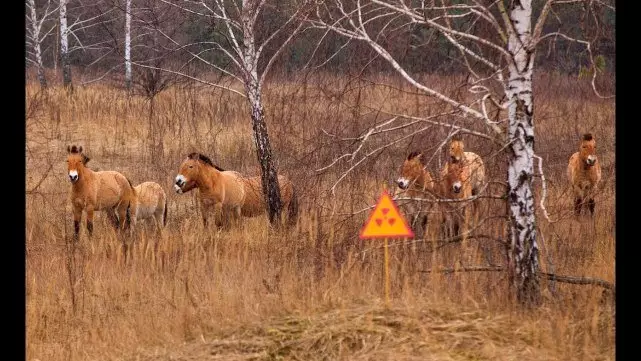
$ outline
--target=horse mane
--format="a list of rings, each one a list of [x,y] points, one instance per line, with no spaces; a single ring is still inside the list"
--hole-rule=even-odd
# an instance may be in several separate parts
[[[413,151],[407,156],[407,160],[411,160],[421,155],[421,152],[417,151]]]
[[[593,140],[593,135],[590,133],[585,133],[583,136],[583,141],[589,141]]]
[[[214,164],[210,158],[204,155],[197,152],[193,152],[188,155],[189,160],[190,159],[194,159],[199,160],[208,165],[216,169],[221,172],[225,170],[218,166]]]
[[[67,146],[67,149],[68,153],[76,154],[80,154],[82,157],[82,163],[85,165],[92,159],[90,158],[84,154],[83,155],[83,150],[82,146],[79,146],[73,145],[71,146]]]

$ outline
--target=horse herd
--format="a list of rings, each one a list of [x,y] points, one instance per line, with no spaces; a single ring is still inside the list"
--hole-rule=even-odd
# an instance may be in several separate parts
[[[103,210],[116,230],[132,229],[138,220],[151,220],[159,230],[167,224],[168,209],[166,193],[160,184],[150,181],[134,186],[128,178],[118,171],[94,171],[86,166],[90,159],[84,154],[82,146],[67,146],[68,177],[71,183],[70,197],[73,213],[75,239],[79,236],[82,213],[86,212],[86,230],[92,236],[94,212]],[[427,168],[425,158],[421,152],[413,151],[404,159],[397,182],[400,195],[411,201],[403,206],[407,215],[411,215],[412,226],[417,236],[423,235],[427,227],[427,215],[432,209],[424,204],[439,204],[439,202],[422,202],[418,200],[426,198],[455,201],[471,200],[472,207],[464,207],[464,216],[466,221],[477,215],[477,204],[474,200],[480,195],[486,183],[485,165],[480,155],[465,150],[463,141],[459,138],[452,138],[447,161],[441,170],[439,179],[434,179]],[[195,152],[188,155],[181,164],[175,178],[174,189],[179,195],[197,189],[203,224],[207,226],[209,216],[213,214],[215,226],[228,228],[236,224],[243,217],[255,217],[266,213],[266,203],[263,195],[260,176],[248,177],[236,171],[225,170],[216,165],[205,155]],[[596,153],[596,143],[592,134],[586,133],[581,138],[579,150],[570,157],[566,173],[574,195],[574,212],[578,217],[585,206],[594,215],[595,204],[593,192],[601,178],[601,169]],[[279,175],[278,180],[283,208],[287,210],[286,221],[289,226],[295,224],[298,214],[298,198],[296,189],[287,176]],[[436,212],[445,218],[436,219],[450,231],[460,235],[461,221],[457,217],[446,216],[446,212]]]

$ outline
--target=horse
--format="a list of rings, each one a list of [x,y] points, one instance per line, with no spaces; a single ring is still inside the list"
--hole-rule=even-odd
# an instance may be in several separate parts
[[[574,212],[576,216],[580,215],[586,203],[592,217],[594,214],[595,204],[593,193],[601,179],[601,167],[596,154],[596,144],[594,136],[590,133],[585,133],[582,137],[580,144],[579,150],[572,155],[569,160],[567,170],[567,176],[571,186],[574,198]]]
[[[137,220],[140,221],[147,219],[153,219],[158,230],[166,226],[168,209],[167,204],[167,196],[161,185],[155,182],[148,181],[140,184],[134,187],[137,195]]]
[[[470,173],[469,181],[472,187],[472,195],[478,195],[485,182],[485,166],[483,160],[478,154],[464,150],[465,146],[463,142],[460,138],[455,138],[451,140],[449,148],[449,159],[444,166],[442,173],[447,173],[448,164],[452,164],[461,162],[469,169]]]
[[[201,207],[203,224],[207,226],[208,215],[213,209],[216,226],[229,227],[231,223],[243,217],[255,217],[266,213],[266,204],[262,191],[261,177],[245,177],[240,172],[226,170],[216,165],[207,156],[193,151],[181,164],[174,185],[175,190],[179,195],[188,192],[195,188],[199,188],[199,202]],[[285,175],[279,175],[278,179],[281,198],[284,208],[288,209],[287,216],[289,226],[296,222],[298,211],[298,204],[297,193],[291,181]]]
[[[464,144],[462,140],[457,138],[450,141],[449,154],[449,158],[441,170],[440,194],[443,198],[452,199],[464,199],[473,197],[479,195],[485,182],[485,167],[482,159],[477,153],[464,151]],[[460,235],[460,219],[457,217],[449,217],[443,224],[449,224],[450,231],[457,235]],[[464,213],[465,223],[476,217],[478,209],[477,202],[473,201],[471,213],[467,205],[464,209]]]
[[[130,180],[122,174],[116,171],[94,171],[86,166],[90,159],[83,152],[82,146],[67,146],[67,154],[68,176],[71,183],[70,200],[73,208],[74,230],[74,238],[78,239],[83,210],[86,212],[86,227],[90,237],[93,233],[93,220],[95,211],[105,211],[116,229],[121,230],[134,226],[136,218],[136,207],[137,197],[136,192]]]
[[[405,159],[400,169],[400,175],[397,181],[398,188],[406,195],[410,198],[426,198],[431,195],[435,187],[433,179],[426,167],[424,155],[418,151],[413,151]],[[411,215],[411,225],[417,238],[423,238],[427,228],[428,218],[426,211],[429,211],[429,206],[420,201],[411,201],[402,205],[408,215]]]

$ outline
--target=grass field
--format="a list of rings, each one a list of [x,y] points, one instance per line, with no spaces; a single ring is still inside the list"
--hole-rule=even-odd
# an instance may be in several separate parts
[[[434,174],[445,155],[435,149],[448,132],[434,125],[412,137],[421,124],[401,130],[407,138],[373,153],[392,139],[390,134],[371,138],[359,154],[375,153],[344,177],[332,192],[328,191],[353,163],[341,162],[323,172],[316,172],[341,155],[357,149],[350,138],[398,113],[427,117],[445,111],[434,99],[418,95],[400,81],[393,87],[355,79],[320,76],[303,81],[271,82],[264,95],[267,120],[279,172],[287,174],[298,188],[301,205],[300,220],[294,229],[279,232],[269,228],[265,217],[247,220],[241,227],[227,231],[202,229],[195,192],[179,195],[171,187],[180,163],[192,150],[207,154],[220,166],[253,175],[259,175],[246,102],[236,95],[194,86],[174,86],[151,101],[105,85],[78,87],[71,97],[56,86],[43,96],[34,81],[27,81],[26,118],[27,139],[26,342],[27,360],[463,360],[613,360],[615,355],[613,302],[604,302],[602,289],[596,286],[543,282],[544,305],[526,313],[511,302],[505,272],[466,272],[450,274],[429,271],[451,267],[463,251],[459,242],[447,243],[394,240],[390,242],[392,307],[384,308],[382,253],[380,241],[358,241],[358,233],[384,182],[391,185],[407,152],[419,148],[431,153],[430,169]],[[586,81],[553,74],[538,74],[535,83],[536,153],[542,157],[547,186],[546,206],[551,222],[537,209],[542,270],[562,275],[597,278],[614,283],[615,241],[615,102],[594,97]],[[129,264],[121,263],[117,236],[98,212],[93,239],[87,238],[83,230],[79,244],[71,247],[67,241],[73,229],[67,194],[66,145],[83,145],[94,169],[120,171],[136,184],[150,180],[160,183],[169,196],[169,223],[159,237],[148,226],[139,229]],[[568,158],[578,147],[579,134],[589,131],[596,136],[603,175],[594,218],[574,218],[565,173]],[[504,204],[498,199],[487,199],[481,208],[482,225],[474,232],[488,237],[470,240],[465,249],[470,265],[505,264],[504,246],[493,239],[505,239]],[[492,194],[500,197],[506,166],[501,148],[477,137],[466,136],[466,147],[486,158]],[[453,93],[463,78],[430,76],[429,83]],[[463,119],[460,124],[482,131],[482,126]],[[540,198],[540,177],[533,182]]]

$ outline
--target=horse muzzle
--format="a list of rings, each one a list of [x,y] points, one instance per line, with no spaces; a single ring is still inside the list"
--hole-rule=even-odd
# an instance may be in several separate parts
[[[175,182],[174,186],[176,193],[181,194],[183,193],[183,188],[186,184],[187,183],[185,178],[184,176],[179,174],[180,175],[176,176]]]
[[[72,171],[68,173],[70,174],[68,175],[71,182],[72,183],[74,183],[78,181],[79,177],[78,173],[76,171]]]
[[[594,166],[596,162],[596,157],[590,156],[586,159],[586,165],[589,166]]]
[[[397,180],[397,184],[400,189],[405,190],[407,189],[409,185],[409,181],[403,178],[401,178]]]
[[[459,184],[457,183],[452,186],[452,188],[453,192],[457,194],[459,194],[461,192],[462,186]]]

